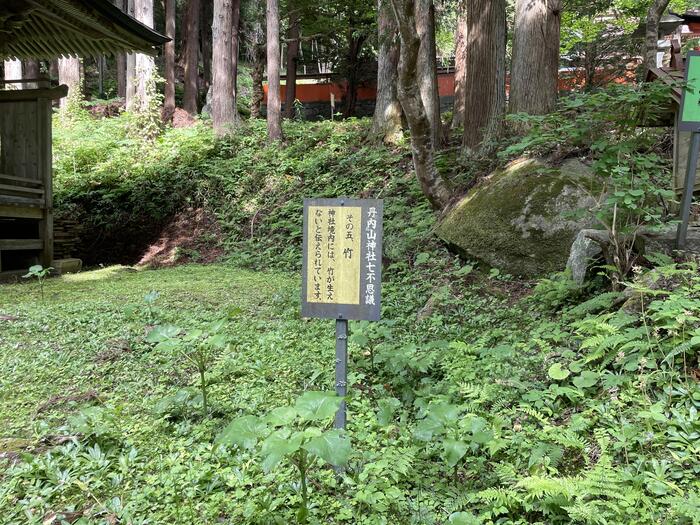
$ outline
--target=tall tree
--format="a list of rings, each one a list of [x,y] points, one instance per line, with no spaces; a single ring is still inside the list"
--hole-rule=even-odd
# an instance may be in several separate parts
[[[198,114],[198,102],[199,94],[198,89],[200,40],[199,36],[200,4],[200,0],[188,0],[186,9],[184,29],[185,33],[184,72],[184,84],[183,107],[189,114],[194,115]]]
[[[60,100],[60,107],[64,108],[82,99],[81,84],[81,60],[78,58],[58,58],[58,75],[60,84],[68,86],[68,95]]]
[[[266,61],[265,26],[265,19],[266,13],[261,1],[253,4],[247,4],[249,9],[246,13],[247,17],[247,21],[245,30],[243,34],[246,40],[246,48],[248,51],[248,59],[251,64],[252,93],[251,97],[250,110],[251,118],[260,118],[261,114],[261,106],[264,99],[263,82]]]
[[[39,60],[35,59],[28,59],[23,61],[24,74],[23,78],[28,79],[38,79],[40,76],[40,65]],[[35,82],[31,82],[29,83],[24,83],[24,89],[36,89],[39,85]]]
[[[125,53],[118,53],[115,55],[116,67],[117,96],[124,99],[126,98],[127,66],[127,57]],[[113,0],[114,5],[123,11],[125,10],[125,0]]]
[[[657,59],[659,32],[659,24],[661,17],[671,1],[669,0],[653,0],[647,11],[645,45],[645,65],[647,69],[652,68],[657,66]]]
[[[136,100],[137,83],[136,60],[136,53],[128,53],[126,56],[126,73],[125,96],[125,104],[127,109],[130,110],[134,109],[134,104]],[[133,17],[135,16],[135,0],[124,0],[126,9],[128,14]]]
[[[437,65],[435,33],[435,10],[433,0],[415,0],[415,9],[416,29],[420,43],[420,47],[418,59],[418,79],[421,96],[430,125],[433,145],[437,149],[440,145],[440,132],[441,128],[440,103],[437,79]]]
[[[378,138],[387,143],[396,143],[402,137],[401,107],[398,97],[397,91],[399,52],[399,43],[397,25],[391,9],[390,0],[378,0],[377,18],[379,45],[377,83],[377,93],[372,125],[371,135]]]
[[[509,104],[509,112],[522,112],[532,114],[546,114],[555,108],[558,92],[558,79],[560,50],[561,0],[517,0],[516,5]]]
[[[266,7],[267,37],[267,69],[268,85],[267,108],[267,117],[268,139],[271,141],[281,140],[282,136],[281,121],[280,76],[280,57],[279,24],[280,20],[279,13],[279,5],[278,0],[267,0]]]
[[[208,94],[212,79],[212,74],[213,38],[212,34],[213,14],[213,0],[200,0],[201,10],[200,28],[201,50],[204,85],[204,92]]]
[[[154,57],[141,53],[137,53],[135,57],[135,73],[137,77],[136,94],[138,105],[135,109],[140,110],[145,110],[150,104],[150,100],[153,95],[154,84],[156,71]],[[135,0],[135,18],[143,24],[152,28],[154,25],[153,0]]]
[[[295,109],[294,105],[296,98],[296,82],[297,66],[300,44],[299,40],[300,36],[300,14],[298,10],[294,8],[294,3],[289,3],[289,19],[287,39],[287,57],[286,78],[285,101],[285,108],[284,113],[286,118],[293,118]]]
[[[164,105],[164,116],[166,121],[172,121],[176,106],[175,97],[175,49],[176,27],[176,0],[165,0],[164,6],[165,16],[165,33],[171,40],[164,45],[165,74]]]
[[[240,38],[241,0],[235,0],[233,5],[232,24],[232,43],[231,47],[232,51],[232,64],[233,84],[236,95],[238,94],[238,71],[240,48]]]
[[[500,131],[505,110],[506,15],[506,0],[469,0],[467,7],[467,52],[465,82],[465,107],[464,146],[468,149],[478,149],[484,141],[488,141],[496,137]]]
[[[410,127],[413,162],[417,178],[424,193],[434,208],[443,209],[449,204],[451,193],[449,187],[437,170],[435,159],[435,152],[432,140],[432,129],[423,102],[418,84],[416,80],[419,76],[418,66],[421,42],[416,29],[414,0],[391,0],[392,8],[399,31],[401,45],[398,72],[398,96]]]
[[[232,38],[234,9],[240,9],[240,0],[214,0],[212,33],[213,37],[212,80],[212,118],[214,128],[217,134],[221,135],[226,133],[237,123],[236,96],[233,75]]]
[[[357,99],[357,95],[360,82],[360,58],[363,46],[367,38],[367,34],[362,29],[362,20],[354,15],[357,13],[351,9],[348,19],[349,24],[346,29],[347,50],[345,60],[346,92],[344,98],[344,106],[343,113],[345,117],[351,117],[355,115]]]
[[[456,32],[455,39],[455,83],[452,127],[454,128],[463,126],[465,117],[464,112],[466,81],[466,57],[467,29],[466,8],[467,0],[459,0]]]

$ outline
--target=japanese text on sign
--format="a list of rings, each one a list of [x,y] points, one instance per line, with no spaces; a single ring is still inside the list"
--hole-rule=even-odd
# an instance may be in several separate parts
[[[304,231],[304,270],[302,312],[306,316],[364,319],[378,319],[380,305],[382,201],[375,200],[325,199],[305,200]]]

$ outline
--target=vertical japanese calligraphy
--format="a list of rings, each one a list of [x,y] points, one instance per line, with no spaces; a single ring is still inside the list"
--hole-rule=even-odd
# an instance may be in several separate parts
[[[311,254],[313,258],[307,266],[307,288],[306,301],[314,303],[360,305],[361,244],[362,240],[361,225],[362,209],[358,207],[330,206],[311,206],[308,208],[307,233]]]
[[[376,248],[377,246],[377,211],[376,207],[370,207],[367,212],[367,218],[365,222],[364,234],[365,240],[365,264],[364,305],[375,305],[375,284],[377,280],[376,276],[377,262]]]
[[[378,199],[305,199],[304,204],[302,306],[302,317],[379,320],[381,312],[381,284],[383,201]]]

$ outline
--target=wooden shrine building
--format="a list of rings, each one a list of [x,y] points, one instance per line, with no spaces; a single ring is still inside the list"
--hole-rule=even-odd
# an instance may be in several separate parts
[[[0,82],[0,274],[15,271],[25,271],[28,266],[39,263],[46,267],[51,266],[53,261],[52,145],[51,125],[54,100],[66,96],[68,88],[64,86],[52,87],[47,79],[7,79]],[[136,51],[153,55],[168,39],[122,12],[108,0],[1,0],[0,5],[0,60],[29,59],[49,60],[64,56],[93,56]]]

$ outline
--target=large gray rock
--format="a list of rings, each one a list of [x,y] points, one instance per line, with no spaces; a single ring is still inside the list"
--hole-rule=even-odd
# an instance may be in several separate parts
[[[512,163],[503,170],[495,172],[470,191],[444,218],[438,226],[437,232],[440,238],[459,251],[513,275],[532,277],[541,276],[564,268],[573,242],[578,232],[593,225],[590,214],[578,213],[593,207],[601,188],[590,168],[577,160],[569,160],[560,167],[552,168],[537,160],[522,160]]]

